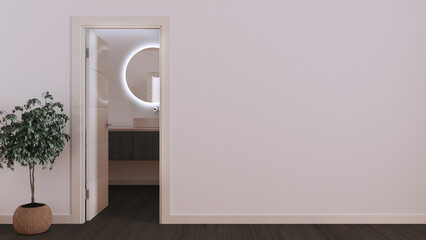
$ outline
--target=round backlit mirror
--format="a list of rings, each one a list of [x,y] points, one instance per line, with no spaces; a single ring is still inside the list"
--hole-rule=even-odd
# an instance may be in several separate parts
[[[160,96],[159,60],[159,48],[146,48],[136,53],[130,60],[127,66],[126,71],[126,81],[129,88],[132,93],[138,98],[146,102],[156,103],[159,102]]]

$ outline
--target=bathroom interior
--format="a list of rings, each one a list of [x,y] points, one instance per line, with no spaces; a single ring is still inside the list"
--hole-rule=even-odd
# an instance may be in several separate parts
[[[160,93],[159,59],[160,29],[92,29],[91,31],[108,43],[109,49],[109,80],[108,126],[108,139],[109,185],[159,185],[159,129]]]

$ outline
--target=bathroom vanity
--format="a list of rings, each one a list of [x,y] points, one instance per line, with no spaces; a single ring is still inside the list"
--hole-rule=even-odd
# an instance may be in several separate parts
[[[110,128],[109,131],[109,160],[119,161],[122,160],[136,161],[159,160],[159,132],[158,128]]]
[[[153,127],[143,128],[139,127],[111,127],[109,130],[109,185],[157,185],[159,181],[159,127]]]

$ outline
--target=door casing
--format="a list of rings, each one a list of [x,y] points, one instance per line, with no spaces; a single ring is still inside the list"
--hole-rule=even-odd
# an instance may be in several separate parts
[[[111,17],[106,16],[98,17],[92,17],[77,16],[71,18],[71,126],[71,216],[71,223],[85,223],[85,133],[86,126],[85,117],[86,108],[85,89],[85,40],[86,30],[91,29],[160,29],[160,76],[162,80],[160,84],[161,110],[159,115],[160,131],[160,154],[159,163],[160,201],[160,223],[166,223],[170,222],[170,48],[170,18],[166,16],[156,17],[119,17],[115,16]]]

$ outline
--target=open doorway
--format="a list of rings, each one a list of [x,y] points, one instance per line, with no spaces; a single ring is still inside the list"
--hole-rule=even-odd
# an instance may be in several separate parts
[[[169,42],[168,17],[72,17],[72,135],[72,210],[73,222],[82,223],[91,219],[107,205],[108,193],[108,184],[117,185],[160,185],[160,224],[169,214],[169,178],[168,174],[169,138]],[[101,69],[107,55],[111,59],[111,50],[114,59],[107,60],[110,70]],[[105,87],[102,82],[110,83],[108,94],[105,94]],[[145,81],[142,83],[131,78],[138,75]],[[148,59],[154,59],[149,63],[145,63],[142,68],[140,62]],[[112,113],[108,114],[109,109],[108,102],[112,103],[113,109]],[[96,79],[95,84],[89,79]],[[128,115],[124,114],[127,106]],[[90,38],[95,39],[92,44]],[[107,171],[112,167],[114,171]],[[112,24],[112,19],[117,22]]]
[[[88,29],[86,33],[86,160],[86,220],[91,220],[108,205],[108,185],[159,185],[159,139],[160,85],[161,81],[159,67],[160,37],[160,29]]]

